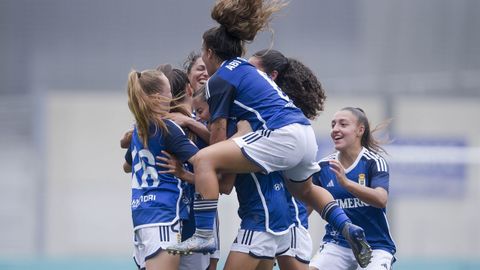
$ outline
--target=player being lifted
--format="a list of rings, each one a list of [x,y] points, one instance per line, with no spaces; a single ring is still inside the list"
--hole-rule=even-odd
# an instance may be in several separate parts
[[[253,40],[257,32],[266,27],[272,15],[287,4],[280,1],[246,0],[218,0],[212,10],[212,18],[221,25],[210,29],[203,34],[202,58],[211,77],[206,85],[207,96],[211,117],[211,129],[210,146],[198,152],[193,161],[195,173],[196,197],[194,204],[196,231],[193,236],[182,243],[170,246],[167,250],[180,253],[199,252],[209,252],[214,250],[213,225],[218,202],[219,192],[217,172],[238,173],[282,171],[287,180],[287,189],[296,197],[310,205],[339,232],[340,230],[351,246],[355,256],[361,266],[367,266],[371,257],[371,250],[360,227],[353,225],[342,209],[338,206],[329,192],[322,188],[312,184],[311,175],[320,170],[315,159],[317,148],[315,135],[309,121],[303,114],[265,73],[260,72],[244,59],[240,58],[244,53],[244,42]],[[238,138],[226,140],[226,125],[229,117],[239,120],[247,120],[254,131]]]

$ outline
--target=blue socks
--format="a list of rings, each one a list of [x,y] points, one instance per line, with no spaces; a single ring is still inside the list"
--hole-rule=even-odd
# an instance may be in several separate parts
[[[206,230],[213,230],[213,228],[217,211],[218,199],[213,199],[209,200],[203,199],[199,199],[196,197],[194,203],[194,211],[196,226],[197,229]]]
[[[337,201],[331,201],[324,207],[321,213],[321,217],[329,223],[336,231],[341,232],[344,226],[347,222],[351,223],[351,221],[348,216],[347,216],[343,210],[336,202]]]

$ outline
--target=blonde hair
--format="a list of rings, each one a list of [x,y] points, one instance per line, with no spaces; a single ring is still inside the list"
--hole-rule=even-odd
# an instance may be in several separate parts
[[[170,91],[170,86],[164,74],[157,70],[147,70],[140,72],[133,70],[128,75],[127,93],[128,91],[128,105],[130,110],[134,116],[136,122],[137,130],[142,142],[146,148],[148,148],[148,136],[155,135],[160,128],[160,132],[167,131],[167,129],[163,119],[168,113],[170,99],[162,95],[163,92]],[[153,134],[150,134],[149,130],[152,125],[154,126],[154,130]]]

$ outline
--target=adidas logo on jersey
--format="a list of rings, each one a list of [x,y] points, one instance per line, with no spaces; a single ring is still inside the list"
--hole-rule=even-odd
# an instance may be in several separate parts
[[[334,187],[334,184],[332,179],[328,182],[327,187]]]

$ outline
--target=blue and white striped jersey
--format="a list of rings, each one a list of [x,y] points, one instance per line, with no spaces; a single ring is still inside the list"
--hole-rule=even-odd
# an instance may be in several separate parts
[[[250,64],[245,59],[239,58],[234,58],[224,62],[206,84],[206,94],[212,122],[219,118],[226,118],[230,117],[239,120],[248,120],[253,130],[264,129],[269,129],[274,130],[293,123],[298,123],[306,125],[310,125],[309,121],[304,115],[269,77],[264,72],[260,71]]]
[[[238,174],[235,182],[235,186],[239,204],[238,214],[241,219],[241,229],[256,231],[265,231],[274,234],[282,234],[287,233],[289,228],[295,224],[292,219],[292,216],[290,211],[282,176],[280,172],[274,172],[267,175],[259,173],[242,174]]]
[[[386,215],[386,208],[382,209],[371,206],[363,202],[350,193],[337,182],[336,176],[330,168],[328,160],[334,159],[338,159],[338,153],[334,153],[320,160],[320,164],[321,170],[313,176],[313,183],[321,186],[329,191],[351,220],[355,224],[362,227],[365,232],[367,240],[373,249],[381,249],[395,255],[396,248],[393,240],[390,234],[389,226]],[[365,148],[363,148],[355,161],[350,167],[345,169],[347,178],[360,184],[372,188],[381,187],[388,191],[389,185],[389,168],[384,158],[377,154]],[[345,247],[350,247],[341,234],[333,229],[328,223],[323,241],[328,242],[333,242]]]
[[[290,213],[292,221],[294,222],[296,226],[301,226],[305,228],[306,229],[308,229],[308,212],[305,204],[302,202],[296,199],[289,193],[287,189],[286,188],[286,193],[287,201],[289,204]]]
[[[195,185],[185,182],[183,184],[183,189],[184,191],[182,195],[182,200],[186,207],[187,205],[187,211],[188,216],[181,216],[182,221],[183,220],[181,236],[183,241],[191,237],[194,233],[196,228],[195,217],[193,209],[195,190]],[[198,136],[194,142],[196,146],[200,149],[205,147],[209,145]],[[187,163],[185,164],[187,171],[194,172],[192,164]],[[186,130],[188,135],[189,130]],[[194,114],[192,117],[195,118]]]
[[[274,172],[267,175],[260,173],[237,174],[235,182],[235,187],[239,204],[238,214],[241,220],[240,229],[255,231],[264,231],[276,234],[283,234],[288,232],[288,229],[294,225],[291,212],[287,210],[290,206],[286,195],[287,191],[283,183],[283,178],[281,172]],[[227,136],[230,137],[236,132],[236,120],[229,119],[227,123]]]
[[[183,192],[182,185],[182,181],[171,174],[159,174],[158,172],[166,169],[156,165],[155,156],[164,156],[160,151],[164,150],[174,155],[183,162],[185,162],[198,152],[198,148],[189,140],[181,128],[171,120],[165,120],[168,132],[157,131],[155,135],[150,136],[148,148],[145,148],[139,136],[136,127],[134,130],[130,147],[132,166],[132,199],[131,206],[134,229],[151,226],[166,225],[170,225],[174,223],[182,216],[187,216],[187,213],[180,214],[181,209],[187,209],[183,204],[181,198]],[[150,127],[151,134],[154,134],[154,127]]]

